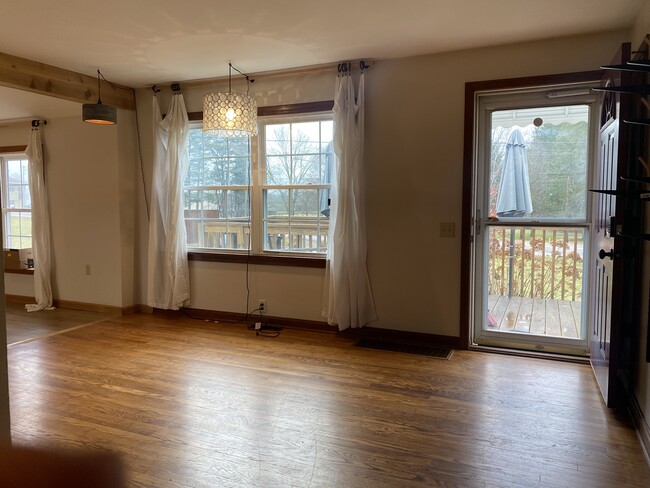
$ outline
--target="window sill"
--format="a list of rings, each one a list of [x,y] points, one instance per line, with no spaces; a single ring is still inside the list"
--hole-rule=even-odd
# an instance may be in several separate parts
[[[204,251],[188,251],[188,261],[207,261],[212,262],[245,263],[261,265],[318,268],[326,268],[326,257],[289,256],[285,255],[268,255],[233,253],[224,253]]]
[[[18,274],[33,275],[34,273],[34,269],[5,269],[4,272],[7,273],[14,274]]]

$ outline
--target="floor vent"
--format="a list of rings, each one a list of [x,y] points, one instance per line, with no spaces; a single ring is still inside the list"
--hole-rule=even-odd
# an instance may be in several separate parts
[[[441,359],[449,360],[453,353],[453,349],[445,347],[418,345],[407,344],[391,342],[362,338],[354,345],[357,347],[412,354],[423,355]]]

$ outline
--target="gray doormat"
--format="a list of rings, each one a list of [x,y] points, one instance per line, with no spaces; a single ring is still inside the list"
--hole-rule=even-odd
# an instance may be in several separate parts
[[[453,349],[445,347],[405,344],[378,340],[362,338],[354,345],[357,347],[412,354],[423,355],[441,359],[449,360],[453,353]]]

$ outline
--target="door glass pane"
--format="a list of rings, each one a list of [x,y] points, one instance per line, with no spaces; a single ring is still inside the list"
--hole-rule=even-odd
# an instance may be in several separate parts
[[[588,138],[589,105],[570,105],[566,106],[494,111],[491,115],[491,131],[489,197],[490,217],[494,219],[519,218],[549,220],[586,219]]]
[[[484,324],[485,330],[577,339],[583,338],[582,324],[583,267],[585,227],[564,227],[560,228],[511,226],[488,226],[488,263],[487,278],[488,300],[488,316]]]

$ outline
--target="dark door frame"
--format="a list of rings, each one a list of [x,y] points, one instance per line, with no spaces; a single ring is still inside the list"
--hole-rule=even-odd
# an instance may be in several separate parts
[[[469,82],[465,84],[464,138],[463,161],[462,211],[461,232],[461,269],[460,292],[460,332],[459,347],[466,349],[470,347],[471,307],[471,291],[472,259],[471,252],[472,244],[473,206],[474,160],[476,135],[476,93],[480,92],[538,87],[550,87],[560,85],[597,82],[602,78],[602,71],[588,71],[517,78]]]

